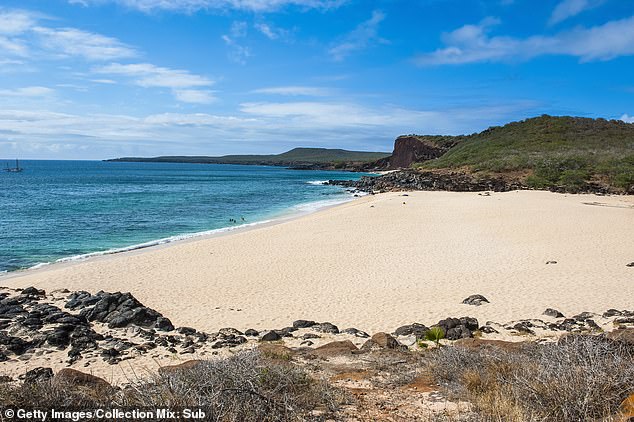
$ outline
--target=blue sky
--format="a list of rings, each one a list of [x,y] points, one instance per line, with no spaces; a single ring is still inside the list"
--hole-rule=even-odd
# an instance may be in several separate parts
[[[219,155],[233,153],[277,153],[300,145],[390,151],[395,137],[401,134],[459,134],[480,131],[489,126],[543,114],[588,116],[634,121],[634,2],[626,0],[201,0],[0,0],[0,157],[79,159],[94,159],[134,155]]]

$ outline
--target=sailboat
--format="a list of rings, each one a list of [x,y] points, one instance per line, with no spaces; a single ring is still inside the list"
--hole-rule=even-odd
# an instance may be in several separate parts
[[[19,162],[17,158],[16,161],[15,167],[9,167],[9,165],[7,162],[7,166],[4,170],[8,172],[22,172],[23,170],[23,168],[19,167]]]

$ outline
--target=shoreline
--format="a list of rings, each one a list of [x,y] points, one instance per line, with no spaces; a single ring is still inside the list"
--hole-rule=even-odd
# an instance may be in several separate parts
[[[0,280],[11,288],[33,286],[47,290],[130,291],[144,304],[174,318],[174,324],[212,331],[226,326],[240,329],[281,327],[298,318],[327,321],[372,332],[415,322],[427,322],[447,317],[473,316],[482,321],[508,321],[535,317],[551,306],[570,316],[585,311],[602,312],[612,307],[630,309],[634,288],[630,281],[634,270],[625,266],[634,260],[630,254],[634,247],[634,197],[573,195],[534,191],[518,191],[485,195],[474,193],[438,192],[385,193],[361,198],[305,215],[248,228],[127,252],[4,275]],[[492,303],[476,307],[461,304],[462,300],[472,294],[484,294]],[[559,261],[555,266],[546,261]]]
[[[269,218],[235,226],[229,226],[197,232],[175,235],[122,247],[59,258],[53,261],[36,264],[30,267],[9,271],[0,271],[0,282],[23,275],[64,266],[71,266],[75,264],[126,254],[135,254],[150,250],[163,248],[179,244],[214,238],[234,234],[291,221],[324,210],[342,205],[360,199],[369,194],[360,192],[355,194],[347,194],[344,200],[326,200],[303,203],[294,205]],[[329,202],[312,208],[317,204]]]

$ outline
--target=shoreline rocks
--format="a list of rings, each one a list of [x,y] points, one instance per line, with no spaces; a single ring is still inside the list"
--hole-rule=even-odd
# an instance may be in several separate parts
[[[430,326],[417,322],[398,327],[390,334],[381,331],[372,335],[353,327],[341,330],[331,322],[318,322],[304,319],[294,321],[292,325],[281,329],[261,330],[250,329],[243,331],[229,327],[208,334],[191,327],[174,327],[169,319],[141,303],[129,293],[115,293],[99,292],[94,295],[83,291],[53,296],[34,288],[20,290],[0,289],[0,362],[27,363],[33,357],[54,354],[56,360],[72,367],[87,366],[99,360],[111,365],[144,356],[156,359],[189,355],[196,357],[219,354],[219,349],[230,349],[260,345],[282,346],[292,344],[301,349],[316,350],[333,341],[338,343],[321,350],[318,354],[364,353],[368,351],[403,350],[421,348],[431,327],[438,327],[443,331],[445,343],[464,339],[507,335],[556,337],[565,333],[585,333],[601,335],[607,321],[618,331],[634,329],[634,311],[609,309],[602,314],[583,312],[568,318],[554,308],[548,308],[543,314],[555,319],[547,322],[537,319],[514,321],[503,325],[488,321],[481,327],[477,319],[469,316],[445,318]],[[26,377],[31,381],[49,377],[51,373],[38,367],[44,365],[38,364]],[[464,301],[469,304],[488,303],[483,295],[472,295]]]

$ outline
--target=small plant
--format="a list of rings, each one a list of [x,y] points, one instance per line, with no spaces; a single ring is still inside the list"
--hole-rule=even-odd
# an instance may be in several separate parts
[[[417,342],[418,347],[421,349],[427,349],[428,347],[428,345],[421,339],[420,338]]]
[[[445,337],[445,333],[443,329],[441,327],[435,326],[437,327],[431,327],[429,331],[424,335],[427,340],[435,342],[436,346],[439,346],[440,344],[439,342]]]

